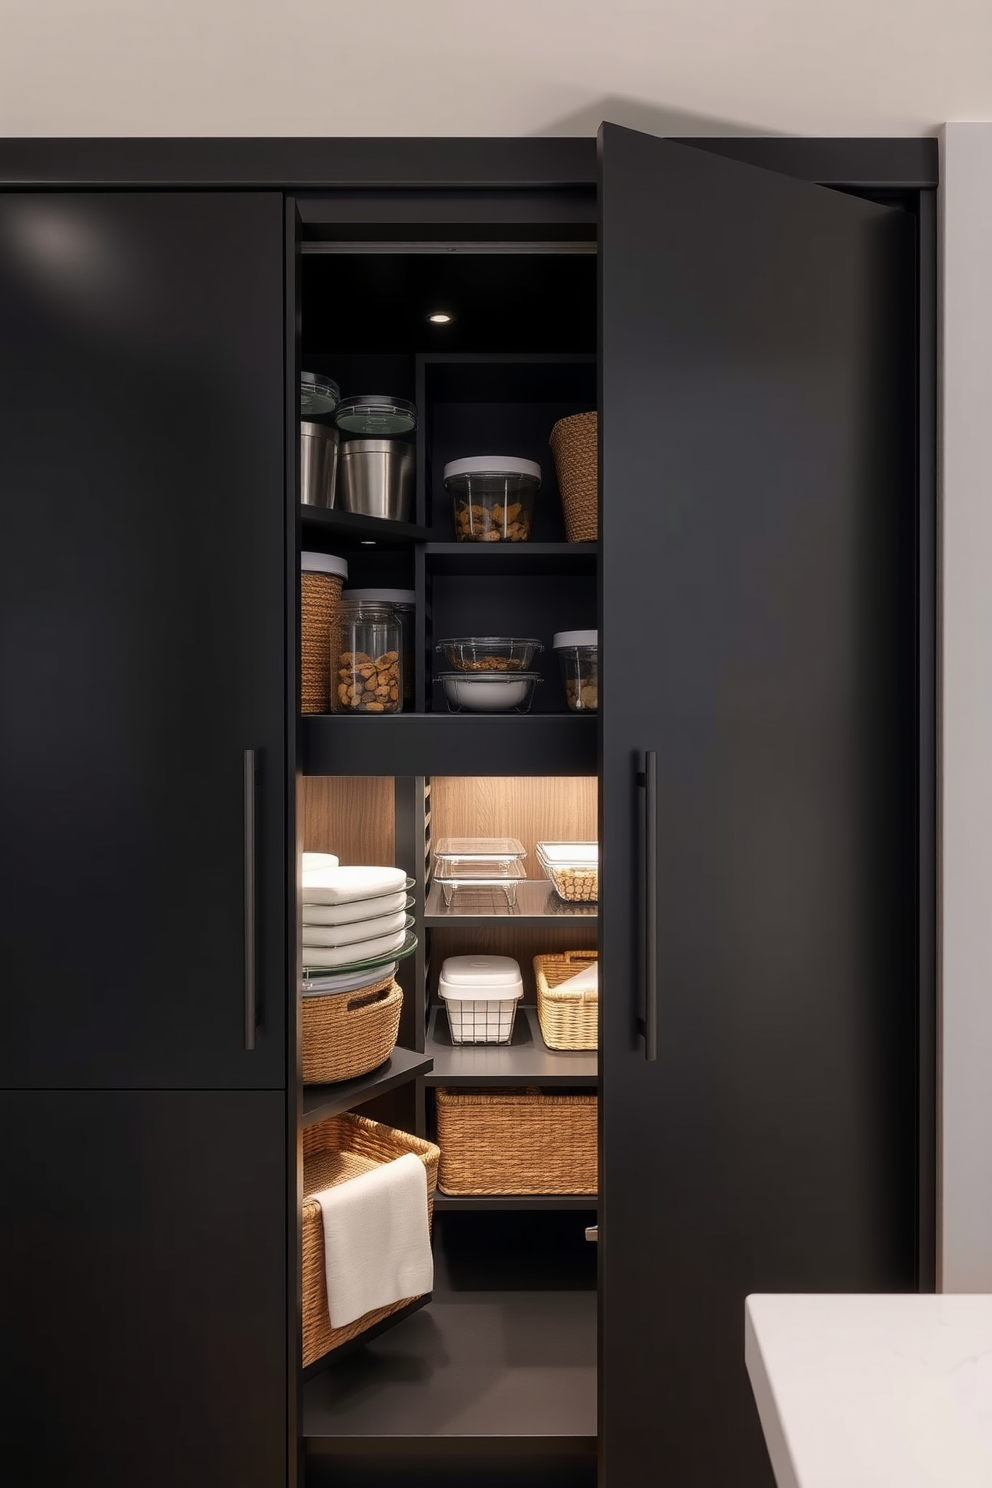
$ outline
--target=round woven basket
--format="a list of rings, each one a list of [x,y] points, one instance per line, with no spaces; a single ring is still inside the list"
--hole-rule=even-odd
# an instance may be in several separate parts
[[[598,416],[596,411],[569,416],[558,421],[552,428],[549,443],[554,459],[564,514],[568,542],[590,542],[598,540]]]
[[[319,572],[302,572],[301,577],[302,612],[301,617],[301,712],[306,713],[328,712],[330,705],[330,652],[331,630],[341,597],[343,582],[340,576]]]
[[[397,983],[390,977],[353,992],[304,997],[302,1003],[303,1085],[332,1083],[358,1077],[378,1067],[389,1057],[397,1040],[403,995]]]

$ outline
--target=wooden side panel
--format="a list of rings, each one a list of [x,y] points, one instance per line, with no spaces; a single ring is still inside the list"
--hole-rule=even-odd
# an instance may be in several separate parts
[[[343,864],[393,864],[395,852],[394,831],[394,786],[391,777],[305,777],[301,780],[303,805],[303,848],[307,851],[335,853]]]
[[[594,841],[597,836],[597,779],[590,776],[560,777],[433,777],[432,789],[434,842],[448,836],[516,836],[529,853],[525,864],[529,878],[540,879],[544,876],[536,857],[536,843],[540,840]]]

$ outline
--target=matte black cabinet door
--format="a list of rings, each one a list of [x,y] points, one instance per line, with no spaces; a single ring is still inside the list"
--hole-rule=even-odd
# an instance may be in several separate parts
[[[283,216],[279,195],[135,193],[0,196],[0,891],[0,965],[6,1034],[0,1044],[0,1088],[270,1087],[284,1084],[286,731]],[[261,1022],[254,1051],[245,1050],[245,750],[258,751],[256,873]]]
[[[914,1288],[914,769],[914,224],[895,211],[610,125],[601,136],[603,733],[604,962],[602,1272],[602,1437],[606,1488],[766,1488],[772,1481],[743,1362],[743,1302],[749,1291],[898,1291]],[[657,1059],[645,1058],[656,1014]]]
[[[287,1364],[287,1177],[284,1096],[277,1092],[0,1092],[0,1183],[6,1220],[0,1227],[0,1358],[3,1479],[12,1488],[279,1488],[288,1481]]]

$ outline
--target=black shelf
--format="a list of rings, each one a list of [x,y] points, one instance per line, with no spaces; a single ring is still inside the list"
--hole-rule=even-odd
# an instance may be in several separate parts
[[[446,1012],[440,1007],[431,1008],[425,1052],[433,1058],[433,1068],[425,1077],[426,1084],[456,1087],[489,1086],[524,1086],[556,1084],[579,1087],[596,1087],[598,1083],[598,1051],[557,1051],[548,1049],[542,1038],[536,1008],[527,1004],[518,1010],[511,1043],[504,1045],[453,1045],[450,1041]]]
[[[435,713],[403,713],[389,716],[309,715],[299,720],[304,775],[372,775],[403,776],[455,775],[502,776],[529,775],[552,776],[595,775],[598,767],[597,715],[567,714],[488,715]]]
[[[421,1075],[427,1075],[432,1067],[432,1057],[428,1054],[411,1051],[397,1047],[386,1061],[375,1070],[361,1077],[333,1084],[305,1087],[302,1100],[302,1123],[305,1128],[329,1117],[351,1109]]]
[[[300,506],[304,550],[320,551],[325,542],[332,542],[336,550],[345,551],[360,548],[377,548],[383,550],[403,550],[412,548],[415,543],[427,541],[431,535],[430,530],[417,525],[306,505]]]
[[[381,1339],[375,1339],[355,1358],[331,1365],[302,1385],[303,1447],[307,1457],[391,1456],[406,1471],[413,1460],[473,1450],[481,1455],[512,1450],[514,1444],[555,1455],[594,1450],[597,1426],[596,1397],[596,1291],[528,1291],[464,1292],[444,1298],[396,1325]]]
[[[504,890],[499,887],[481,887],[456,890],[451,908],[445,906],[441,884],[433,882],[428,893],[424,921],[426,927],[486,928],[495,920],[522,923],[577,920],[587,924],[597,919],[599,906],[595,903],[574,903],[561,900],[550,883],[542,879],[516,882],[516,903],[509,906]]]
[[[436,1191],[433,1202],[435,1213],[508,1210],[548,1210],[593,1211],[598,1209],[598,1195],[494,1195],[464,1196],[446,1195]]]
[[[595,575],[599,551],[598,543],[529,542],[515,543],[428,542],[425,549],[428,571],[437,576],[502,577],[561,575]]]

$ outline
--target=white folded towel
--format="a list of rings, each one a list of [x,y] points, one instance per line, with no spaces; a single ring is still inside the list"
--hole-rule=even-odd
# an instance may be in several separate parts
[[[560,992],[566,989],[570,992],[581,992],[589,994],[597,994],[599,982],[598,973],[598,960],[557,985],[556,992]]]
[[[306,968],[335,968],[374,959],[379,956],[388,956],[402,948],[407,934],[401,929],[393,934],[341,947],[312,946],[303,941],[302,960]]]
[[[381,936],[392,934],[405,928],[406,913],[402,910],[376,919],[341,925],[321,925],[304,922],[302,934],[304,946],[356,946],[356,959],[360,959],[360,943],[376,939]]]
[[[315,905],[308,902],[304,894],[302,901],[302,920],[303,924],[334,925],[349,924],[393,913],[405,908],[407,903],[406,890],[402,890],[373,898],[360,900],[341,905]]]
[[[303,871],[301,877],[302,897],[305,902],[330,905],[337,905],[401,890],[405,887],[407,875],[401,868],[357,865]]]
[[[433,1264],[428,1223],[426,1170],[419,1158],[410,1153],[312,1196],[320,1203],[323,1221],[327,1294],[331,1327],[344,1327],[372,1310],[429,1292],[433,1285]]]

